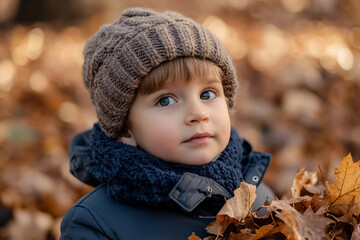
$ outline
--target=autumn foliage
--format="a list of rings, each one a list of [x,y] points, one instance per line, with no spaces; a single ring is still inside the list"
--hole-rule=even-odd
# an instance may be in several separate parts
[[[357,160],[360,155],[360,13],[360,1],[350,0],[253,0],[219,0],[146,1],[142,0],[106,1],[82,0],[65,1],[59,0],[50,1],[0,0],[0,11],[0,239],[15,240],[50,240],[59,239],[61,221],[65,213],[81,197],[92,189],[70,175],[68,153],[70,141],[77,133],[90,129],[96,120],[95,112],[81,78],[82,50],[87,40],[102,24],[114,21],[123,9],[129,7],[146,7],[161,11],[174,10],[192,18],[219,36],[234,61],[239,83],[232,123],[239,133],[253,145],[254,150],[271,153],[272,159],[263,180],[279,197],[290,189],[295,173],[302,167],[313,172],[319,164],[325,179],[331,179],[333,168],[346,153],[351,152]],[[303,170],[302,174],[298,173],[293,189],[298,196],[314,196],[310,192],[326,192],[326,184],[316,184],[317,176]],[[27,4],[18,15],[30,21],[5,20],[15,8],[8,7],[21,2]],[[70,19],[64,17],[74,14],[77,18],[90,11],[95,11],[85,17]],[[346,198],[341,196],[334,203],[333,209]],[[264,226],[258,221],[265,221],[254,218],[259,227]],[[335,231],[351,228],[341,228],[339,223]],[[45,16],[52,17],[53,21],[45,20]]]
[[[303,168],[298,171],[295,177],[291,191],[292,197],[288,199],[275,200],[270,204],[266,201],[263,207],[268,210],[268,214],[262,217],[258,216],[257,210],[251,213],[252,205],[256,197],[255,190],[255,186],[242,182],[239,188],[235,190],[233,198],[229,199],[217,215],[216,220],[207,226],[206,230],[215,236],[206,237],[204,240],[233,240],[284,239],[300,240],[303,239],[352,239],[350,240],[360,239],[360,161],[354,162],[350,153],[340,162],[340,167],[335,169],[334,173],[335,177],[335,183],[318,181],[316,173],[308,172]],[[202,240],[193,233],[188,239],[191,240]]]

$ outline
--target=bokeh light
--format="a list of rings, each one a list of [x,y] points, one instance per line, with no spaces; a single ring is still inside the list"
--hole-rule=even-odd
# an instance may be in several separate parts
[[[15,74],[15,69],[14,65],[11,60],[6,60],[1,62],[0,63],[0,89],[6,91],[10,91],[13,85],[14,78]]]

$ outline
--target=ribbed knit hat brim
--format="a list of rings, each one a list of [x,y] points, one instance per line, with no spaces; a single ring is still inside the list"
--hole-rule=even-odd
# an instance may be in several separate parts
[[[89,91],[92,102],[95,106],[100,126],[107,136],[111,138],[117,138],[124,134],[124,127],[126,123],[128,113],[142,78],[161,63],[180,57],[195,57],[211,61],[221,68],[223,74],[222,78],[224,91],[230,108],[233,106],[237,81],[234,67],[229,56],[220,42],[213,34],[196,22],[177,13],[171,12],[158,13],[147,9],[135,8],[124,11],[118,20],[111,24],[105,25],[87,42],[84,51],[83,78],[85,85]]]

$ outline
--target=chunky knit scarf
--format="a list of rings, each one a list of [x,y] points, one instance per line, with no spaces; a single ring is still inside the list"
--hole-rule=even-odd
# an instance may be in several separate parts
[[[247,142],[238,135],[234,129],[231,130],[231,135],[230,140],[225,150],[220,154],[216,160],[204,165],[187,165],[165,162],[138,148],[121,142],[114,141],[107,137],[100,128],[98,124],[95,124],[92,131],[91,147],[93,152],[93,158],[97,163],[88,170],[102,182],[107,184],[108,195],[119,201],[130,204],[152,205],[165,204],[170,202],[168,195],[184,172],[188,172],[213,179],[222,186],[230,193],[233,193],[234,189],[238,188],[243,177],[244,163],[248,154],[248,149],[244,148],[245,144],[249,146]]]

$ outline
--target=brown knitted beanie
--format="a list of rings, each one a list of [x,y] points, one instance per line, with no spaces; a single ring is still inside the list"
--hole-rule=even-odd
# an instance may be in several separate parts
[[[181,57],[194,57],[211,61],[221,68],[223,74],[222,78],[224,91],[230,108],[234,105],[235,91],[237,85],[235,69],[229,56],[220,42],[211,32],[192,20],[174,12],[156,12],[148,9],[134,8],[124,11],[118,20],[111,24],[103,25],[97,33],[89,39],[84,49],[83,80],[90,94],[91,99],[96,109],[100,127],[109,138],[120,138],[124,133],[130,107],[135,97],[136,91],[142,79],[146,75],[154,68],[166,61]]]

